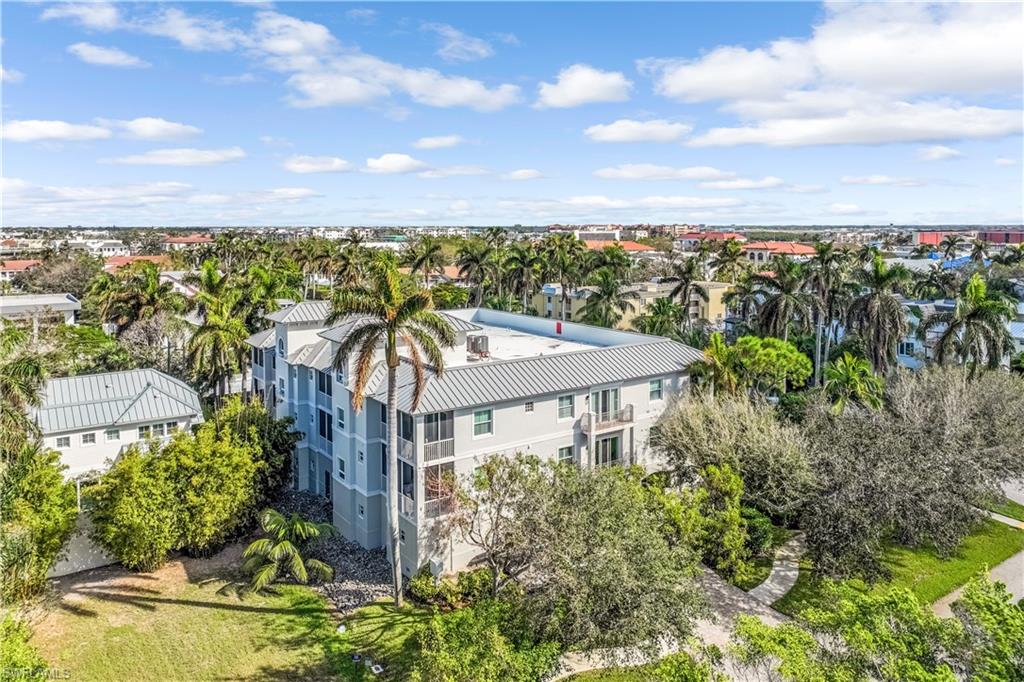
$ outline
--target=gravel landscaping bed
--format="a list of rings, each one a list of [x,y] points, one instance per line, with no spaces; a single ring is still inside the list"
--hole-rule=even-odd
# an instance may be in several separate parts
[[[391,595],[391,573],[384,548],[369,550],[338,536],[321,540],[311,547],[309,555],[331,565],[335,570],[334,580],[314,587],[340,614],[344,615],[375,600]],[[322,522],[331,522],[331,505],[324,498],[305,492],[287,491],[276,506],[284,514],[297,513],[307,519]]]

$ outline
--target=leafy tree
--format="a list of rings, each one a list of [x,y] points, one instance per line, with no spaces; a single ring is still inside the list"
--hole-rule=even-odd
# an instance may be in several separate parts
[[[624,313],[634,311],[635,307],[632,301],[637,298],[636,292],[624,290],[614,272],[606,267],[602,267],[594,274],[592,279],[593,289],[589,292],[582,310],[582,321],[588,324],[611,328],[616,326]]]
[[[56,253],[43,259],[42,263],[17,275],[14,280],[15,286],[28,293],[50,293],[54,292],[69,293],[80,300],[84,299],[91,283],[102,271],[104,261],[83,251]]]
[[[353,387],[353,406],[357,411],[362,408],[367,384],[380,356],[378,348],[383,348],[383,361],[387,370],[387,384],[388,472],[398,472],[398,412],[397,408],[398,372],[401,361],[398,350],[399,342],[405,343],[413,375],[412,410],[418,405],[425,383],[425,368],[424,357],[439,377],[443,375],[444,363],[441,348],[453,346],[455,334],[449,323],[433,310],[433,301],[429,290],[403,291],[395,265],[385,261],[378,261],[373,268],[369,286],[343,290],[335,296],[328,324],[333,324],[351,315],[364,316],[339,346],[333,364],[334,369],[346,369],[350,355],[355,358],[355,379]],[[401,557],[398,514],[399,476],[393,473],[388,478],[388,514],[395,606],[401,606]]]
[[[294,513],[287,517],[273,509],[265,509],[260,515],[261,528],[270,536],[253,541],[241,555],[245,561],[242,567],[243,572],[252,575],[249,589],[256,592],[264,590],[283,576],[288,576],[300,584],[307,584],[311,577],[317,580],[329,580],[334,574],[334,569],[324,562],[310,558],[303,558],[302,553],[309,543],[321,537],[330,537],[336,534],[335,528],[329,523],[318,523],[306,520]]]
[[[879,409],[882,404],[882,395],[885,387],[882,379],[873,373],[870,363],[864,359],[855,357],[848,352],[826,367],[824,390],[833,402],[835,413],[841,413],[851,401],[873,409]]]
[[[1020,375],[1024,375],[1024,350],[1011,358],[1009,365],[1010,370],[1015,373]]]
[[[437,308],[443,310],[464,308],[467,304],[469,296],[469,291],[465,288],[454,284],[442,282],[435,285],[431,288],[431,294]]]
[[[695,507],[701,520],[699,533],[701,547],[705,562],[728,579],[733,581],[741,579],[749,572],[746,523],[742,516],[740,502],[743,492],[743,481],[728,464],[717,465],[709,464],[700,471],[700,483],[697,487],[683,493],[685,499],[684,504]]]
[[[809,358],[798,350],[792,343],[772,337],[745,336],[738,339],[733,349],[739,376],[745,385],[751,386],[758,392],[764,394],[775,391],[785,393],[787,382],[796,386],[802,385],[812,374],[812,364]]]
[[[1024,607],[1013,603],[1012,597],[1003,584],[993,581],[980,574],[967,583],[960,599],[953,604],[952,609],[955,616],[961,623],[966,641],[965,652],[965,667],[970,673],[971,679],[980,682],[1019,681],[1024,678]]]
[[[26,625],[9,614],[5,614],[0,621],[0,672],[3,680],[41,680],[50,679],[49,673],[46,662],[30,642],[31,633]]]
[[[939,330],[934,345],[935,358],[940,363],[945,363],[954,356],[971,367],[972,376],[978,367],[997,368],[1001,362],[1011,341],[1006,326],[1016,315],[1015,307],[1002,295],[989,295],[985,282],[977,272],[965,283],[961,296],[957,298],[953,311],[935,313],[927,317],[918,328],[918,336],[924,340],[931,331]]]
[[[92,506],[90,514],[93,524],[93,539],[124,565],[133,570],[152,571],[166,560],[167,553],[176,545],[179,534],[178,525],[178,498],[167,462],[157,453],[142,453],[138,448],[130,448],[118,458],[97,484],[89,488],[88,493]]]
[[[135,366],[133,358],[128,349],[113,336],[108,334],[99,327],[84,325],[62,325],[52,328],[40,341],[40,345],[46,349],[45,356],[54,376],[68,376],[125,370]]]
[[[695,484],[700,480],[700,471],[711,464],[720,467],[727,465],[738,473],[744,482],[745,502],[775,517],[792,515],[801,508],[807,498],[814,479],[805,438],[795,426],[780,422],[770,406],[740,398],[720,396],[717,400],[706,398],[693,398],[679,401],[663,414],[651,432],[651,445],[665,457],[669,468],[679,482]]]
[[[857,271],[857,278],[866,289],[851,303],[848,313],[849,331],[855,333],[863,340],[875,370],[885,376],[896,363],[897,343],[907,334],[908,324],[902,303],[896,296],[897,291],[910,280],[909,270],[900,265],[888,266],[877,256],[867,268]]]

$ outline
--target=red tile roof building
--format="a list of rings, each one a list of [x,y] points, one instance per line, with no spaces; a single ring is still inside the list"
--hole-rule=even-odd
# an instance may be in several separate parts
[[[764,263],[774,257],[783,255],[798,259],[803,259],[815,254],[815,249],[808,245],[795,242],[767,241],[747,243],[742,248],[747,254],[749,260],[756,263]]]
[[[167,256],[159,255],[139,255],[135,256],[116,256],[105,259],[104,270],[108,272],[114,272],[130,264],[141,261],[147,261],[156,264],[158,268],[169,265],[170,262]]]
[[[16,275],[26,271],[31,268],[41,264],[40,260],[25,259],[23,260],[8,260],[0,261],[0,281],[11,281]]]
[[[656,248],[628,240],[622,241],[592,240],[585,240],[584,242],[587,248],[591,250],[600,250],[606,247],[618,245],[622,247],[625,251],[632,253],[654,252]]]

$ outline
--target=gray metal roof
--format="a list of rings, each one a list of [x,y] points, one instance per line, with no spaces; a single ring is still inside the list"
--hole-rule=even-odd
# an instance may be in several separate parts
[[[538,396],[578,390],[622,381],[683,372],[690,364],[703,358],[702,352],[684,344],[664,339],[515,360],[485,362],[446,370],[441,378],[428,370],[424,391],[417,409],[412,411],[413,371],[408,362],[403,362],[398,375],[398,408],[413,413],[428,413],[521,399],[526,396]],[[370,397],[382,402],[386,400],[387,386],[382,382],[375,386]]]
[[[245,343],[255,348],[269,348],[273,347],[275,340],[275,327],[270,327],[270,328],[260,331],[252,335],[245,340]]]
[[[300,365],[319,370],[326,370],[330,368],[333,360],[333,356],[331,352],[331,343],[325,339],[303,346],[287,356],[289,365]]]
[[[370,318],[362,315],[349,315],[339,323],[319,334],[322,338],[341,343],[354,330]],[[481,330],[481,327],[469,321],[442,311],[438,311],[439,315],[447,321],[455,332],[468,332]]]
[[[81,310],[81,302],[70,293],[64,294],[51,294],[0,296],[0,315],[15,315],[47,310],[62,311]]]
[[[34,412],[35,419],[44,434],[162,421],[186,417],[202,419],[202,411],[197,393],[185,383],[153,369],[139,369],[126,371],[50,379],[44,389],[41,404]]]
[[[280,309],[266,315],[265,318],[273,322],[294,323],[325,322],[331,312],[331,303],[327,301],[303,301]]]

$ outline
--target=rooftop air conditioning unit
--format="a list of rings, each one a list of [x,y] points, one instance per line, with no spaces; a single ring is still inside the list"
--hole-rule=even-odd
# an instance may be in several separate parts
[[[488,355],[488,337],[485,335],[469,335],[467,338],[467,349],[470,353],[478,355]]]

